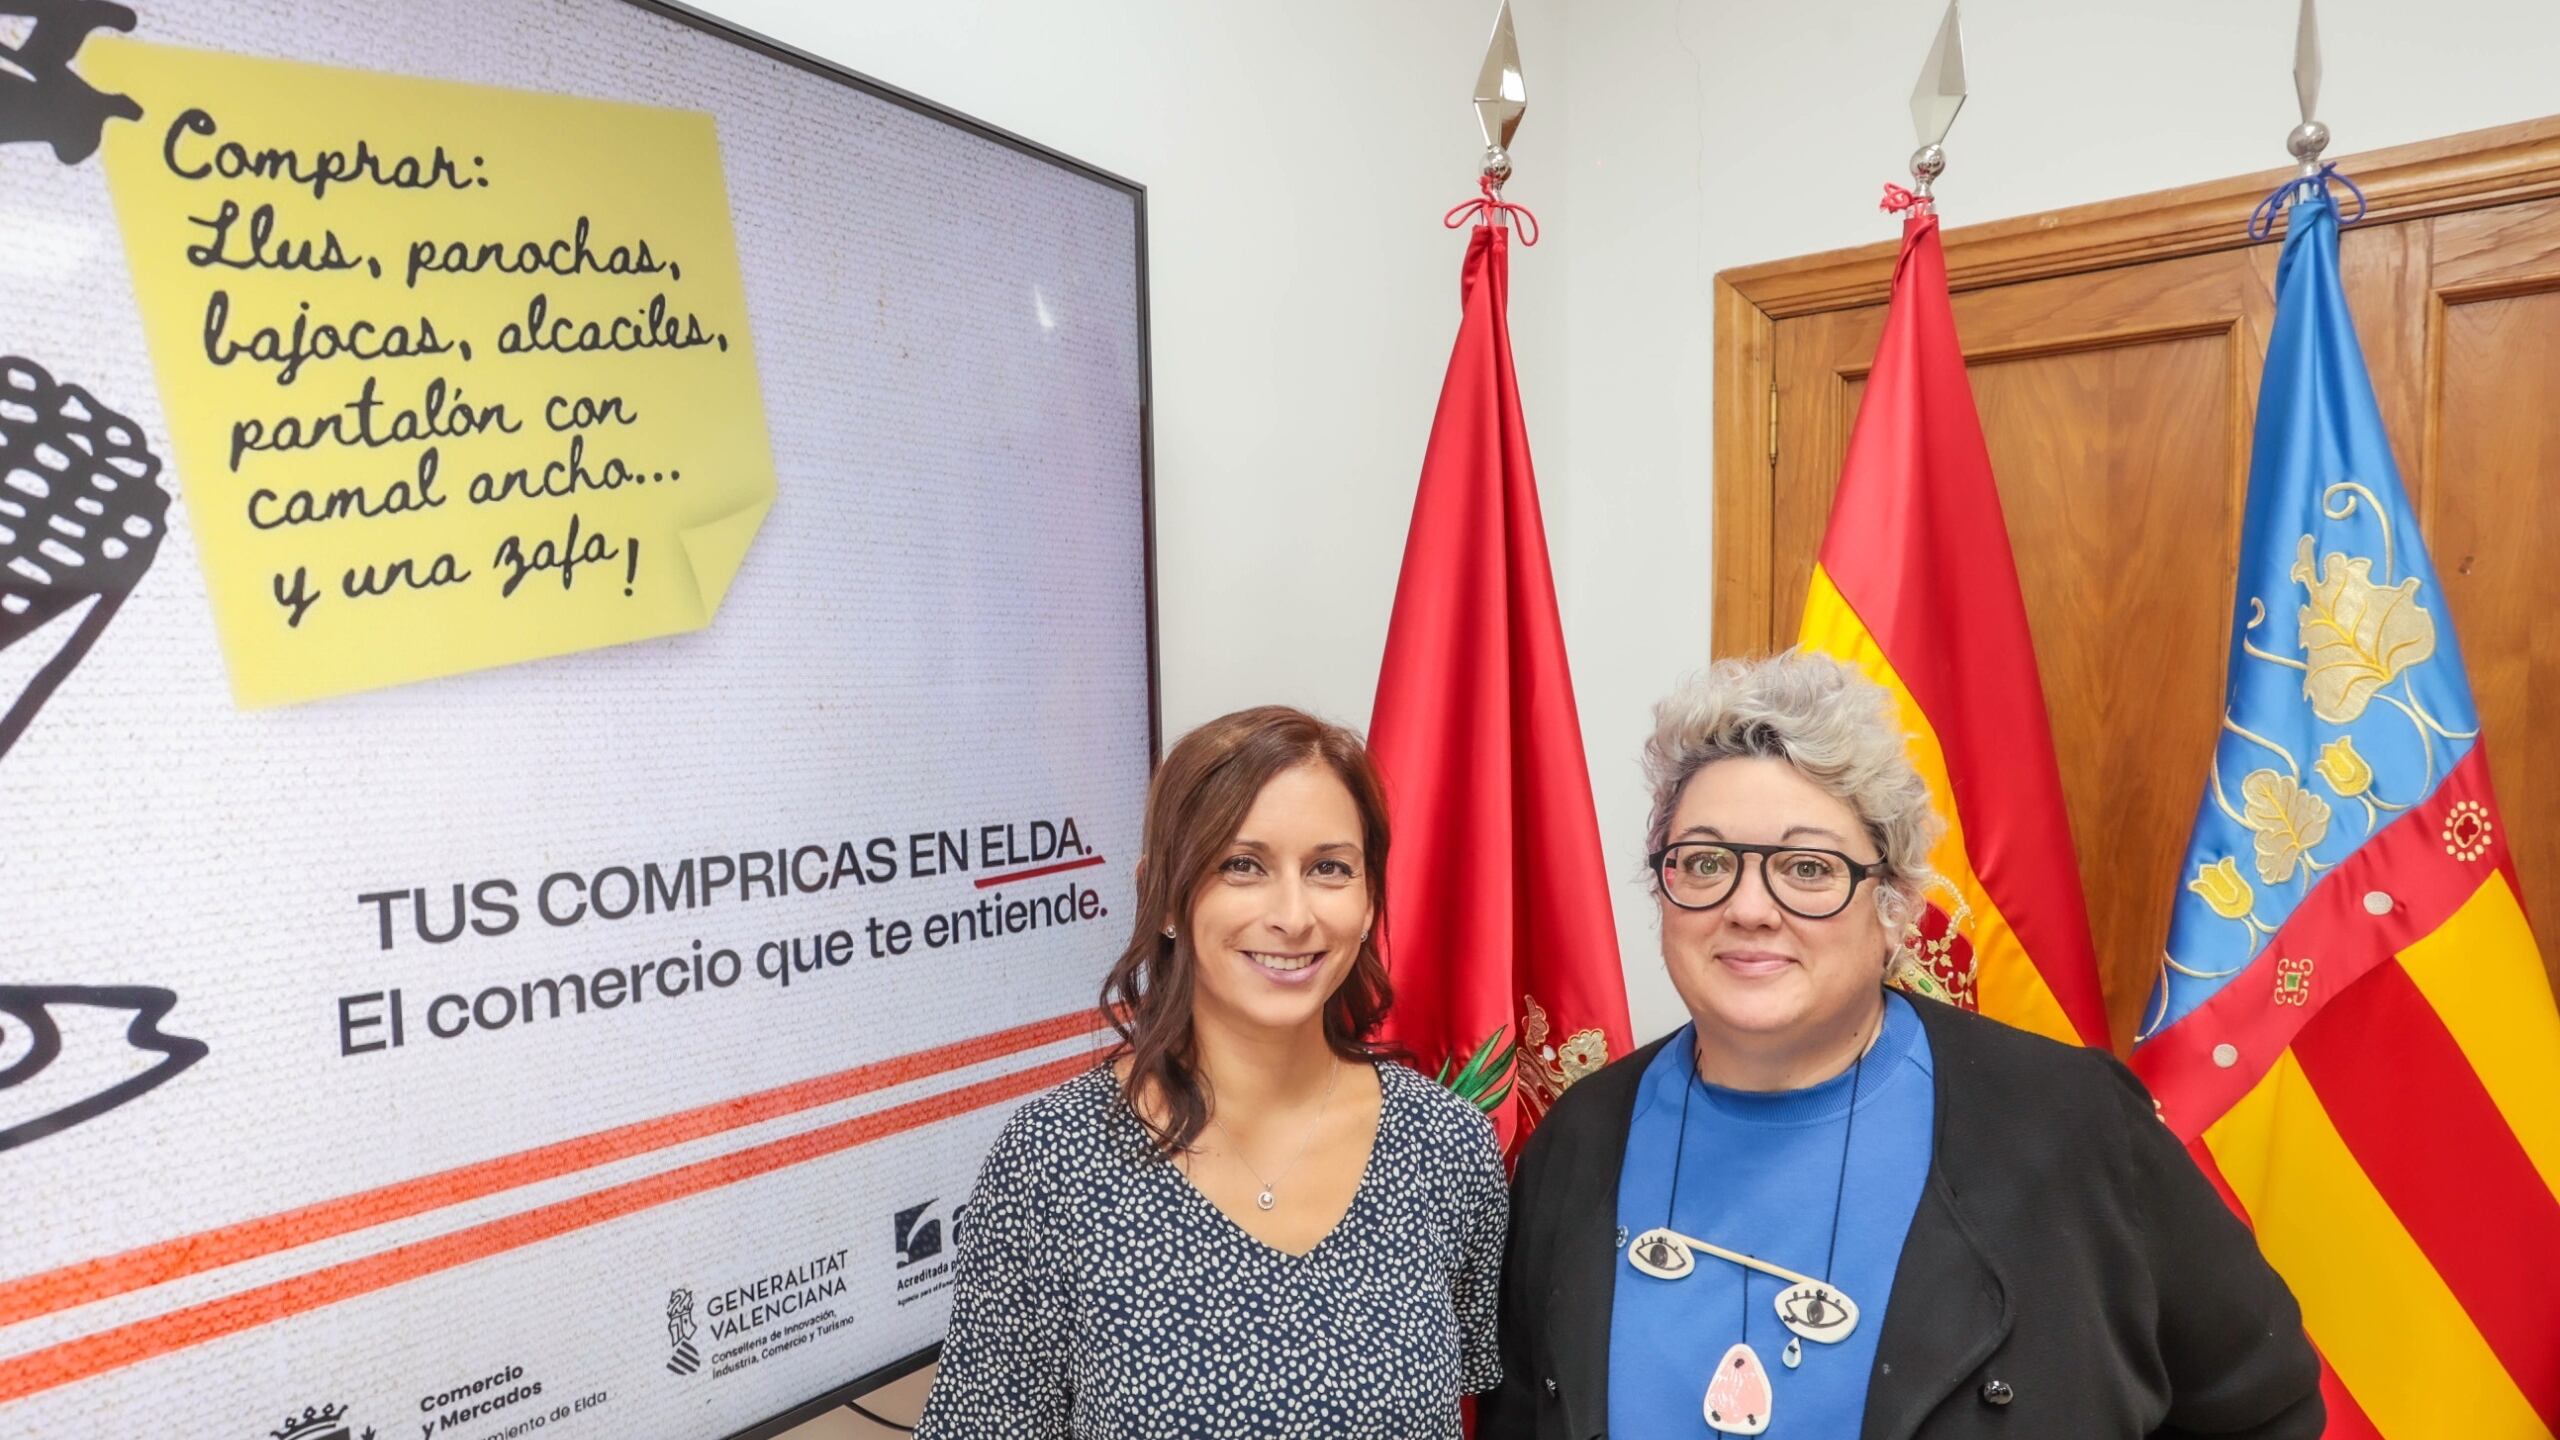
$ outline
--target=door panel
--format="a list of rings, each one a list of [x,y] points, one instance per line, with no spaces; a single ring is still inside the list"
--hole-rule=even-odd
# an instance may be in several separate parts
[[[2240,513],[2227,478],[2236,347],[2227,333],[1976,365],[1971,372],[2000,487],[2048,706],[2071,828],[2117,1043],[2129,1044],[2141,996],[2157,966],[2158,946],[2136,949],[2144,936],[2165,935],[2174,887],[2126,883],[2128,876],[2176,876],[2200,781],[2213,750],[2212,726],[2181,723],[2217,707],[2224,669],[2218,647],[2194,641],[2220,632],[2227,614]]]
[[[2529,914],[2537,921],[2547,966],[2560,939],[2560,767],[2550,755],[2554,718],[2560,712],[2560,523],[2552,512],[2560,487],[2560,289],[2447,306],[2443,322],[2437,474],[2439,491],[2430,541],[2480,710],[2492,773]]]

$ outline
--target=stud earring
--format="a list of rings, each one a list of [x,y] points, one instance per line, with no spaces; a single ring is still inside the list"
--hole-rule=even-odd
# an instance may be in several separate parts
[[[1177,936],[1177,928],[1172,926],[1166,926],[1161,933],[1165,939],[1175,939]]]

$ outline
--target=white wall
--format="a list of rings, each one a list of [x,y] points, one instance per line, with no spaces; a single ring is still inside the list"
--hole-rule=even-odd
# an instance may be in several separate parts
[[[1454,326],[1459,239],[1439,229],[1438,211],[1470,193],[1477,140],[1467,103],[1493,0],[707,0],[730,19],[1144,182],[1150,189],[1163,702],[1172,732],[1241,705],[1283,699],[1356,724],[1366,721],[1427,424]],[[1906,179],[1908,93],[1938,20],[1941,0],[1514,0],[1531,96],[1511,192],[1548,222],[1545,243],[1514,258],[1515,339],[1601,819],[1615,874],[1634,868],[1645,805],[1634,763],[1654,698],[1707,655],[1709,632],[1711,275],[1731,266],[1892,237],[1897,223],[1874,210],[1882,181]],[[1971,101],[1951,136],[1940,210],[1956,225],[2185,184],[2285,163],[2294,0],[1967,0]],[[2340,155],[2560,111],[2560,7],[2549,0],[2324,0],[2326,118]],[[1683,1018],[1656,960],[1652,905],[1633,882],[1615,895],[1638,1036],[1661,1034]]]
[[[1602,824],[1624,869],[1639,847],[1646,802],[1633,766],[1651,700],[1708,653],[1710,599],[1711,277],[1724,268],[1895,237],[1899,221],[1876,211],[1883,181],[1908,182],[1909,94],[1938,23],[1944,0],[1584,0],[1569,11],[1570,195],[1549,243],[1566,259],[1565,449],[1540,445],[1544,494],[1575,517],[1558,550],[1564,611]],[[1970,101],[1950,136],[1938,207],[1951,227],[2286,165],[2283,138],[2297,119],[2290,80],[2295,0],[1965,0]],[[2335,135],[2330,157],[2560,112],[2560,5],[2543,0],[2322,0],[2325,70],[2321,114]],[[1660,1034],[1685,1018],[1658,965],[1652,908],[1632,889],[1617,899],[1637,1034]]]
[[[1162,698],[1168,736],[1232,709],[1277,699],[1356,725],[1366,724],[1424,442],[1456,323],[1463,236],[1441,228],[1442,211],[1473,195],[1480,142],[1469,98],[1493,18],[1492,0],[893,0],[696,0],[725,18],[1138,181],[1149,188]],[[1561,0],[1515,0],[1516,31],[1529,56],[1530,109],[1518,137],[1513,198],[1535,207],[1560,195],[1567,130]],[[1563,454],[1562,254],[1544,246],[1515,260],[1512,297],[1530,424],[1541,453]]]

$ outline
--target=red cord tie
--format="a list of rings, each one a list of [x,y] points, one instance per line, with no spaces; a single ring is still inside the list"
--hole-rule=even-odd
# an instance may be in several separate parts
[[[1504,200],[1491,177],[1481,177],[1480,196],[1453,207],[1444,215],[1444,225],[1452,230],[1472,221],[1480,227],[1500,223],[1500,217],[1507,217],[1524,246],[1535,246],[1539,232],[1537,219],[1527,207]]]

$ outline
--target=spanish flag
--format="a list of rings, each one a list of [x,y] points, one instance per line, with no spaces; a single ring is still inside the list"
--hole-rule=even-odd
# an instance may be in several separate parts
[[[2293,1288],[2326,1365],[2331,1437],[2550,1437],[2560,1424],[2560,1018],[2517,895],[2507,831],[2491,789],[2476,712],[2450,615],[2387,441],[2338,275],[2338,217],[2320,185],[2305,185],[2291,205],[2258,409],[2221,727],[2182,872],[2162,969],[2140,1025],[2134,1063],[2172,1126]]]
[[[2107,1045],[2107,1024],[2037,668],[2003,515],[1956,333],[1936,215],[1924,206],[1907,218],[1886,321],[1808,593],[1799,643],[1857,666],[1895,697],[1918,771],[1926,778],[1948,830],[1930,859],[1947,883],[1919,924],[1925,988],[2006,1022],[2063,1040]]]

